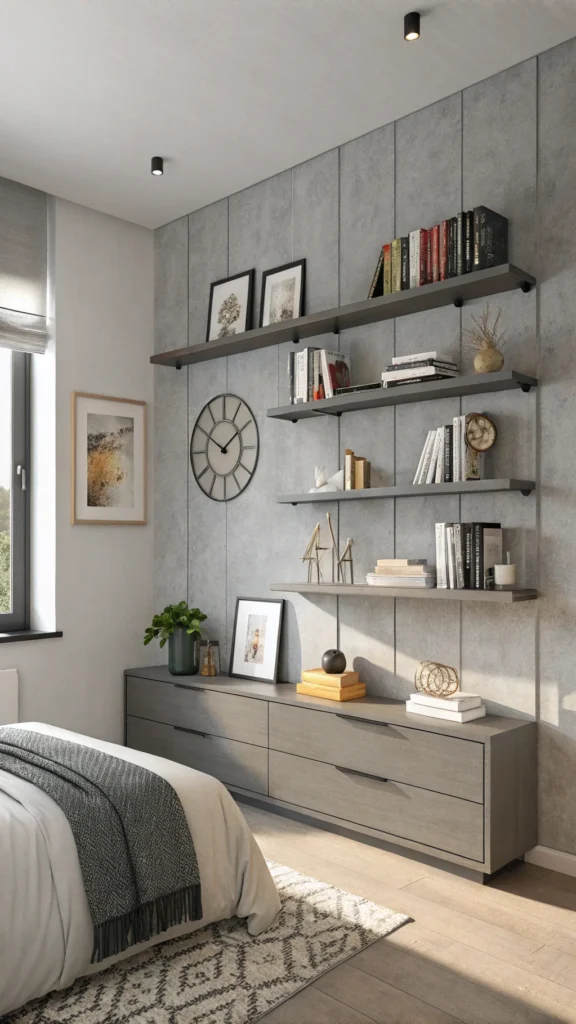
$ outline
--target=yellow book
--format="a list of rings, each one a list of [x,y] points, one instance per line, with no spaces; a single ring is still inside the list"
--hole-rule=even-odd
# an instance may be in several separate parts
[[[323,686],[316,684],[303,682],[297,684],[297,692],[303,694],[330,700],[343,701],[359,698],[366,696],[366,687],[364,683],[359,683],[349,686],[341,688],[329,686]]]
[[[358,673],[353,671],[347,671],[341,674],[332,674],[326,673],[321,667],[309,670],[303,670],[301,677],[301,681],[307,683],[324,686],[329,686],[339,688],[343,688],[351,685],[355,685],[360,682]]]

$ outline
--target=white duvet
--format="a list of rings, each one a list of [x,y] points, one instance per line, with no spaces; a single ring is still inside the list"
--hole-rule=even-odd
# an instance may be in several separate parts
[[[0,769],[0,1015],[52,990],[69,986],[76,977],[109,967],[113,962],[151,945],[235,915],[246,919],[249,932],[256,935],[270,926],[281,906],[271,875],[242,814],[223,785],[210,776],[165,759],[42,724],[26,723],[18,726],[90,746],[142,766],[167,780],[179,795],[192,835],[200,869],[204,918],[200,921],[182,925],[101,964],[91,967],[93,931],[74,840],[67,819],[55,802],[38,788]]]

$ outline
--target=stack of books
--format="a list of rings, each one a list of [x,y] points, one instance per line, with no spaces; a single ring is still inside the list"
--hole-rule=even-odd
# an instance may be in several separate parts
[[[424,693],[412,693],[406,704],[406,709],[409,713],[461,723],[470,721],[486,716],[486,709],[478,695],[458,691],[449,697],[432,696]]]
[[[508,219],[482,205],[470,211],[463,211],[429,228],[419,228],[384,245],[380,253],[367,298],[389,294],[462,275],[474,271],[506,263],[508,259]]]
[[[395,588],[434,588],[436,584],[436,568],[428,565],[426,559],[379,559],[373,572],[367,574],[366,578],[368,585]]]
[[[344,459],[344,490],[361,489],[370,489],[370,476],[371,462],[365,457],[356,455],[351,449],[346,449]]]
[[[470,448],[466,440],[467,424],[474,414],[454,416],[451,424],[432,429],[428,432],[413,481],[413,485],[449,482],[458,482],[481,479],[482,472],[483,454]]]
[[[302,671],[301,682],[297,684],[297,693],[339,701],[345,701],[366,696],[366,686],[359,679],[358,673],[353,671],[347,671],[341,674],[334,674],[326,673],[321,667],[309,670]]]
[[[437,587],[441,589],[467,589],[494,590],[494,566],[503,562],[503,534],[500,523],[471,522],[469,523],[435,523],[436,543]]]
[[[350,388],[350,357],[346,354],[313,347],[308,347],[298,352],[290,352],[288,360],[288,372],[290,396],[290,404],[294,404],[334,397],[336,390]]]
[[[458,376],[459,371],[458,366],[450,357],[435,350],[433,351],[394,357],[391,363],[382,374],[382,383],[385,388],[393,387],[408,383],[418,383],[449,378]]]

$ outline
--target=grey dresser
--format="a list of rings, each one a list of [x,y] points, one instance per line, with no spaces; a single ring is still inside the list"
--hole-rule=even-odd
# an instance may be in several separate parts
[[[269,685],[227,678],[173,677],[165,667],[130,669],[126,674],[126,745],[178,761],[219,778],[236,797],[361,838],[392,844],[449,861],[482,878],[523,854],[536,844],[536,724],[511,718],[490,716],[462,726],[407,714],[403,702],[370,697],[343,704],[297,694],[294,684]]]

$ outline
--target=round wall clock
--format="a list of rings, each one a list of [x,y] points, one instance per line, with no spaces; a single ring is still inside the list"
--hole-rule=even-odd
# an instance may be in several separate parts
[[[477,452],[485,452],[495,444],[497,437],[497,430],[495,425],[488,417],[483,414],[471,414],[466,426],[466,440],[470,448]]]
[[[190,460],[195,479],[206,495],[215,501],[227,501],[236,497],[247,487],[255,472],[259,451],[259,438],[256,420],[247,404],[234,394],[223,394],[213,398],[204,406],[197,419],[192,433],[190,445]]]

